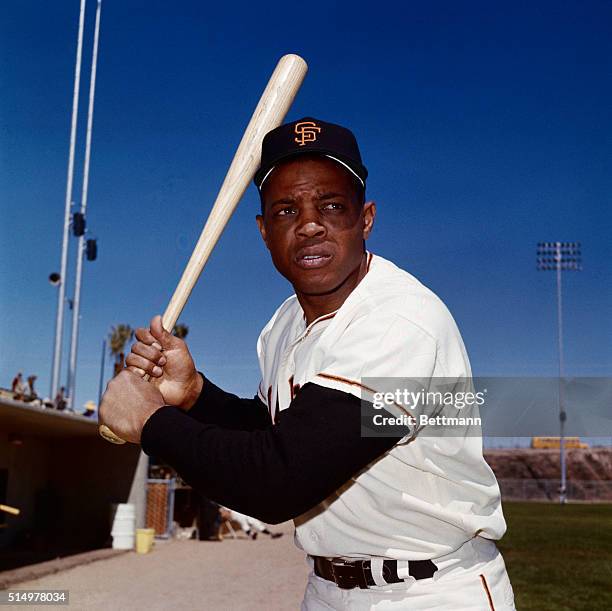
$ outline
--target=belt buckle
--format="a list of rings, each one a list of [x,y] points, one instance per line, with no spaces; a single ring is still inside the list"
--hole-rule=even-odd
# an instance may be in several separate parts
[[[344,561],[338,562],[331,559],[331,570],[334,581],[339,588],[344,589],[350,589],[368,587],[365,583],[365,577],[362,585],[361,580],[352,572],[360,569],[355,564]]]

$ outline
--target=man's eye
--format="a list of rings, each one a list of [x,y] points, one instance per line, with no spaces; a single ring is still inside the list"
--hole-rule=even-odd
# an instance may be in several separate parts
[[[283,216],[288,215],[295,214],[296,210],[295,207],[290,206],[286,206],[277,210],[276,215],[279,216]]]
[[[341,203],[337,202],[327,202],[323,207],[324,210],[340,210],[344,208],[344,207]]]

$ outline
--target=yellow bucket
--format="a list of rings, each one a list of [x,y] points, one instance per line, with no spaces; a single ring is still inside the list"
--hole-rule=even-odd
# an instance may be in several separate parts
[[[136,529],[136,552],[140,554],[144,554],[149,553],[154,543],[155,529],[151,528],[146,528],[144,529]]]

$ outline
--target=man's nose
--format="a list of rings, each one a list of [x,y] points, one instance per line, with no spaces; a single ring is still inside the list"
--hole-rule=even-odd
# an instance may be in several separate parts
[[[317,210],[312,210],[310,211],[304,211],[301,216],[297,231],[297,235],[304,238],[323,237],[326,233],[326,228],[322,223]]]

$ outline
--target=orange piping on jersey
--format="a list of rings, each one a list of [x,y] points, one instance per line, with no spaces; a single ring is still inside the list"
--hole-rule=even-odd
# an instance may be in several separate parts
[[[364,385],[359,382],[338,376],[333,375],[324,373],[318,373],[317,376],[351,385],[360,387],[372,393],[376,392],[375,390]]]
[[[482,573],[479,576],[488,599],[489,606],[491,611],[495,611],[495,609],[490,591],[485,577]]]
[[[291,400],[293,400],[299,391],[302,385],[298,384],[294,384],[294,376],[292,375],[289,380],[290,396]]]
[[[273,419],[272,406],[272,386],[269,386],[267,394],[267,398],[268,398],[267,404],[271,419]]]
[[[320,318],[315,321],[314,324],[315,324],[334,317],[337,313],[337,311],[335,311]]]
[[[332,318],[336,316],[337,312],[338,311],[336,311],[329,314],[325,315],[318,319],[312,322],[301,339],[303,339],[307,337],[312,329],[318,323]]]
[[[312,322],[307,332],[308,333],[312,327],[318,323],[329,319],[334,317],[337,313],[337,311],[333,311],[335,312],[330,313],[319,318]]]
[[[333,375],[324,373],[319,373],[316,377],[321,377],[327,379],[344,383],[350,385],[359,387],[364,389],[373,394],[377,392],[376,390],[364,385],[359,382],[338,376]],[[411,414],[403,407],[394,401],[393,404],[407,415]]]

